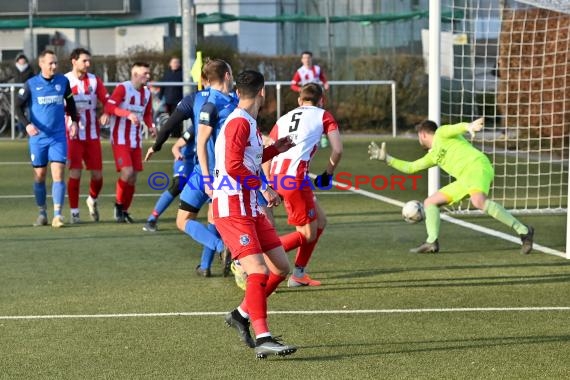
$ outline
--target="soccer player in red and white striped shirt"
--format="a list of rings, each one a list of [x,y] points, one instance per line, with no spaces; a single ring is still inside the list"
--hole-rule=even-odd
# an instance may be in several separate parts
[[[215,146],[215,177],[213,185],[213,214],[216,226],[224,242],[228,247],[234,259],[238,259],[248,276],[244,299],[239,307],[226,315],[226,323],[236,328],[242,340],[250,347],[254,348],[257,358],[263,358],[269,355],[289,355],[296,351],[297,347],[282,344],[272,337],[267,324],[267,298],[286,277],[289,271],[288,259],[275,230],[258,206],[256,193],[261,185],[260,177],[261,163],[290,148],[292,144],[289,138],[279,140],[270,146],[264,149],[261,134],[257,127],[256,119],[259,109],[263,104],[265,95],[263,74],[252,70],[246,70],[237,76],[236,85],[239,102],[238,107],[228,117],[218,136]],[[262,192],[269,206],[278,205],[281,199],[270,186]],[[255,343],[249,332],[250,319],[256,336]]]
[[[155,131],[152,125],[152,105],[151,92],[146,86],[150,78],[150,71],[149,64],[141,62],[135,62],[131,69],[131,80],[120,83],[114,90],[105,107],[105,112],[111,115],[110,119],[111,131],[111,141],[117,172],[120,173],[116,187],[115,220],[119,223],[134,223],[128,212],[134,195],[137,173],[143,170],[142,157],[142,145],[143,121],[152,135],[155,136]]]
[[[68,145],[68,154],[69,176],[67,184],[71,216],[71,223],[80,223],[79,208],[79,199],[81,174],[84,162],[87,170],[91,170],[91,176],[89,190],[89,196],[86,201],[91,217],[94,221],[99,221],[99,214],[97,206],[97,199],[103,185],[102,170],[102,156],[100,138],[100,125],[108,123],[108,115],[103,113],[99,121],[97,117],[97,106],[99,101],[104,106],[109,96],[100,78],[88,72],[91,64],[91,54],[87,49],[77,48],[72,51],[70,58],[72,65],[72,70],[65,75],[69,80],[79,118],[79,127],[76,135],[73,139],[67,133]],[[69,115],[66,119],[67,125],[72,124]]]
[[[329,186],[331,177],[341,158],[343,149],[338,126],[332,114],[318,106],[322,100],[323,92],[320,84],[310,83],[302,87],[298,100],[299,107],[282,116],[277,122],[270,133],[270,138],[275,141],[283,137],[290,136],[295,144],[294,148],[277,156],[272,160],[270,169],[271,183],[278,184],[276,190],[284,198],[284,205],[288,215],[288,223],[296,227],[296,231],[280,237],[285,251],[297,248],[293,273],[288,281],[288,287],[307,286],[320,286],[320,282],[311,278],[305,271],[319,238],[324,230],[326,223],[326,216],[319,204],[313,192],[312,185],[308,178],[310,162],[317,150],[322,134],[327,134],[332,149],[327,167],[324,173],[319,176],[321,183],[324,187]]]
[[[304,51],[301,55],[301,61],[303,65],[296,71],[291,82],[291,89],[296,92],[300,92],[302,86],[308,83],[317,83],[322,85],[326,91],[329,89],[329,84],[327,79],[321,67],[317,65],[313,65],[312,60],[312,52],[308,51]]]

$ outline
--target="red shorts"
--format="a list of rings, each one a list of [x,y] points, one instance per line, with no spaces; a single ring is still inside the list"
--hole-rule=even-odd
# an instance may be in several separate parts
[[[68,163],[69,169],[83,169],[83,163],[85,163],[85,169],[90,170],[102,170],[102,153],[100,140],[80,140],[76,139],[70,140],[68,138]]]
[[[282,245],[275,229],[264,215],[256,217],[248,217],[234,216],[219,218],[215,218],[215,225],[224,242],[231,252],[233,260],[238,258],[254,254],[259,254],[267,252]]]
[[[132,167],[134,171],[138,172],[143,170],[142,157],[142,152],[141,148],[131,148],[127,146],[123,145],[118,145],[112,144],[112,146],[116,167],[118,173],[122,168],[127,167]]]
[[[297,186],[291,189],[280,188],[278,192],[284,199],[283,203],[288,216],[288,224],[295,226],[303,226],[317,219],[317,215],[315,203],[315,198],[311,188],[306,182],[303,186],[301,182],[297,182]]]

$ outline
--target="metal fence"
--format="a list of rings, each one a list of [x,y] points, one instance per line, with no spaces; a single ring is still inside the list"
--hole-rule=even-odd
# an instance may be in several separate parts
[[[22,87],[22,84],[16,83],[0,84],[0,135],[4,134],[6,129],[11,126],[10,138],[13,140],[16,138],[15,101],[18,89]],[[395,137],[397,133],[396,85],[396,82],[391,80],[372,80],[368,81],[329,81],[330,88],[338,86],[341,90],[343,86],[389,86],[391,94],[392,135]],[[276,114],[275,116],[277,120],[286,110],[283,109],[283,97],[282,92],[283,88],[289,91],[290,81],[269,81],[264,85],[275,87]],[[184,93],[189,93],[197,88],[197,83],[191,82],[151,82],[150,85],[157,86],[184,86]],[[103,84],[107,87],[117,86],[118,82],[107,82]]]

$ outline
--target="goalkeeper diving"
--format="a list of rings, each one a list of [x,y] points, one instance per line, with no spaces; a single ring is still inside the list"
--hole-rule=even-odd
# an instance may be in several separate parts
[[[534,228],[522,223],[511,214],[501,205],[487,197],[494,175],[494,170],[489,160],[485,154],[471,145],[464,135],[467,131],[473,139],[476,132],[481,131],[484,126],[484,117],[470,123],[464,122],[452,125],[445,125],[438,128],[435,122],[428,120],[423,121],[415,127],[420,145],[428,151],[424,156],[412,162],[398,159],[388,154],[385,141],[379,147],[375,142],[369,143],[368,152],[371,160],[379,160],[400,171],[408,174],[417,172],[437,165],[457,180],[440,189],[424,200],[425,220],[427,235],[426,241],[419,246],[409,251],[413,253],[435,253],[439,252],[440,212],[439,206],[456,203],[469,196],[473,206],[481,210],[500,222],[512,228],[520,236],[522,243],[521,254],[527,254],[531,252],[533,245]]]

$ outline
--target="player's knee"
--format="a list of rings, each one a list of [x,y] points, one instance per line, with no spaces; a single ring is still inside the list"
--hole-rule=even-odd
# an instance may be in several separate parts
[[[187,224],[188,219],[183,211],[181,214],[180,210],[177,214],[176,221],[176,225],[179,230],[183,232],[185,232],[186,222]]]
[[[471,202],[473,206],[480,210],[484,210],[486,197],[484,196],[472,196],[471,198]]]
[[[174,177],[168,190],[170,194],[174,197],[178,196],[181,193],[186,181],[184,177],[177,176],[175,177]]]

